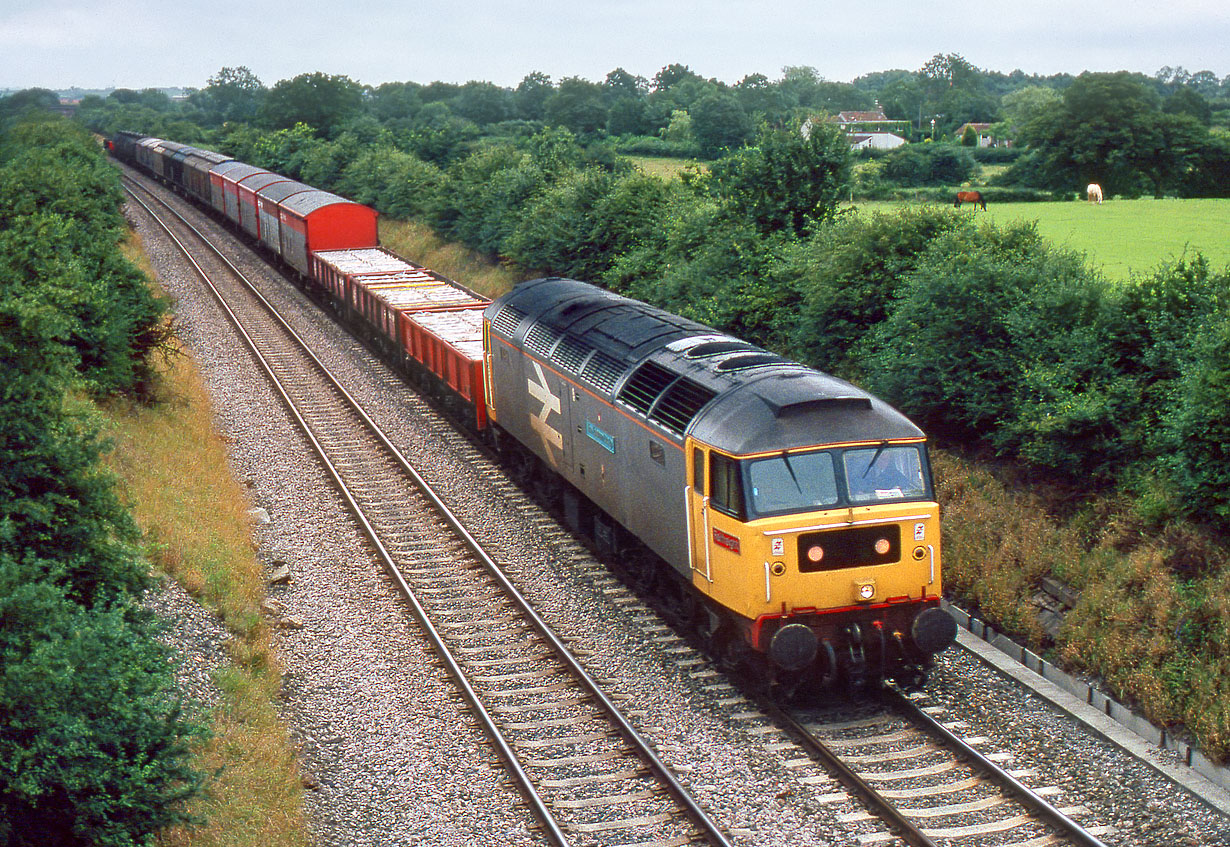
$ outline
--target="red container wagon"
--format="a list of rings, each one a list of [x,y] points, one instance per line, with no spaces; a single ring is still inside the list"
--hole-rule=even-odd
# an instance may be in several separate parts
[[[401,311],[400,318],[405,350],[474,410],[474,426],[480,431],[488,425],[488,419],[483,378],[483,315],[485,304],[465,308],[427,311]]]
[[[212,169],[219,165],[227,162],[234,161],[231,157],[211,151],[195,149],[185,159],[185,178],[189,192],[200,201],[208,205],[213,205],[212,194]]]
[[[256,191],[256,197],[258,208],[260,243],[274,253],[280,255],[281,241],[280,203],[294,194],[317,190],[310,186],[293,180],[274,183]]]
[[[286,177],[272,172],[266,172],[247,176],[237,182],[240,222],[242,229],[254,239],[260,239],[260,226],[257,194],[259,190],[275,184],[293,181]]]
[[[239,168],[248,167],[245,163],[233,159],[220,163],[211,168],[209,173],[210,187],[209,205],[220,215],[225,216],[226,211],[225,200],[225,184],[224,175],[231,171]]]
[[[310,275],[340,303],[344,303],[353,308],[355,304],[354,296],[349,293],[349,281],[355,278],[374,279],[379,275],[407,274],[422,270],[424,280],[437,277],[382,247],[373,247],[331,251],[319,251],[312,254]]]
[[[256,174],[271,173],[267,170],[255,166],[241,163],[241,164],[226,170],[220,174],[222,184],[224,201],[224,208],[223,212],[226,218],[238,226],[241,225],[238,182]]]
[[[310,257],[313,252],[346,248],[374,247],[378,244],[376,210],[324,191],[312,190],[291,195],[279,203],[280,248],[279,253],[283,260],[304,275],[310,274]]]

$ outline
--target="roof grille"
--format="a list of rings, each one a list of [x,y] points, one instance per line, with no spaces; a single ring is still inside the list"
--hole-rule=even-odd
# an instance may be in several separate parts
[[[650,361],[641,365],[627,382],[617,398],[646,417],[657,398],[678,376],[654,362]]]
[[[525,314],[513,306],[505,304],[491,321],[491,326],[502,334],[510,337],[514,335],[517,328]]]
[[[703,406],[716,395],[716,392],[685,377],[681,377],[668,388],[657,403],[649,417],[658,422],[668,429],[682,435]]]
[[[559,336],[553,328],[546,324],[536,323],[528,332],[525,339],[525,348],[544,356],[549,355],[550,350]]]
[[[574,337],[566,335],[561,339],[552,356],[552,360],[574,373],[579,373],[582,363],[592,348]]]
[[[609,394],[613,391],[616,383],[623,372],[623,367],[618,361],[606,354],[599,351],[594,353],[585,365],[581,375],[592,382],[596,386]]]

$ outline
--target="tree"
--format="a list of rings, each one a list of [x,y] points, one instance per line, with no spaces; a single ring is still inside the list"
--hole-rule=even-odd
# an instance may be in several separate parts
[[[209,78],[206,88],[200,93],[206,104],[205,108],[214,113],[218,122],[231,121],[251,122],[259,113],[266,90],[258,77],[246,66],[238,67],[223,67],[214,75]]]
[[[608,73],[603,84],[609,102],[614,103],[622,99],[643,99],[648,92],[649,84],[645,78],[638,75],[633,75],[621,67]]]
[[[711,168],[711,188],[733,214],[746,220],[763,234],[784,233],[796,237],[804,237],[820,223],[833,217],[849,178],[850,154],[848,141],[840,130],[829,124],[814,124],[806,135],[799,128],[775,129],[761,125],[752,146],[743,148],[715,162]]]
[[[1009,137],[1017,136],[1030,122],[1044,118],[1047,113],[1062,108],[1062,97],[1055,89],[1044,86],[1028,86],[1004,95],[1001,99],[1001,109],[1004,121],[1008,124]]]
[[[607,108],[603,90],[601,86],[578,77],[569,77],[560,81],[558,88],[547,101],[545,107],[545,119],[553,125],[566,127],[573,132],[583,136],[605,127],[607,119]]]
[[[282,129],[293,127],[296,123],[304,123],[320,132],[323,137],[331,138],[342,125],[363,108],[363,88],[348,77],[315,72],[300,75],[290,80],[279,81],[268,94],[263,111],[266,122],[273,128]]]
[[[1209,126],[1212,118],[1212,110],[1206,100],[1190,86],[1185,86],[1174,92],[1163,104],[1162,111],[1167,114],[1176,115],[1188,115],[1205,126]]]
[[[728,93],[717,93],[704,96],[694,104],[691,110],[692,133],[704,156],[714,157],[725,150],[733,149],[743,144],[752,135],[754,128],[750,119],[736,98]]]
[[[1161,193],[1190,156],[1192,143],[1191,126],[1160,112],[1160,97],[1133,73],[1084,73],[1063,92],[1062,106],[1034,117],[1022,130],[1021,138],[1035,153],[1044,178],[1053,187],[1070,189],[1096,181],[1108,194],[1134,194],[1152,186],[1155,193]]]
[[[457,96],[452,102],[451,107],[455,113],[482,126],[510,119],[514,113],[513,93],[490,82],[476,82],[472,81],[464,84]]]
[[[688,80],[703,81],[703,77],[691,70],[688,66],[677,63],[672,63],[660,69],[653,79],[653,91],[658,92],[667,91],[682,82]]]
[[[515,90],[514,97],[520,117],[527,120],[542,120],[545,116],[545,109],[546,103],[555,90],[549,75],[539,71],[534,71],[524,77]]]

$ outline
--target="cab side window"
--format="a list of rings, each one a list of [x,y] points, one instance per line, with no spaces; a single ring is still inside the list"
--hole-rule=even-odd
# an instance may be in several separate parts
[[[704,454],[702,450],[694,448],[693,455],[693,490],[699,495],[705,495],[705,479]]]
[[[742,485],[737,462],[729,458],[715,453],[710,453],[710,506],[724,513],[740,519],[744,518]]]

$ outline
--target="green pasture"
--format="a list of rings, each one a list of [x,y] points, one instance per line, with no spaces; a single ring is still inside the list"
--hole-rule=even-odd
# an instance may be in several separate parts
[[[703,170],[708,166],[693,159],[662,157],[637,156],[622,156],[629,161],[639,170],[666,179],[671,179],[690,166],[698,166]]]
[[[1111,199],[1098,206],[1083,202],[1021,203],[988,204],[986,213],[964,204],[959,210],[960,214],[984,215],[999,223],[1023,219],[1037,221],[1039,232],[1054,243],[1082,252],[1110,278],[1125,278],[1133,271],[1147,271],[1161,263],[1195,251],[1201,252],[1215,269],[1230,266],[1230,199],[1143,199],[1129,200]],[[901,204],[891,203],[857,204],[860,209],[884,209]]]

